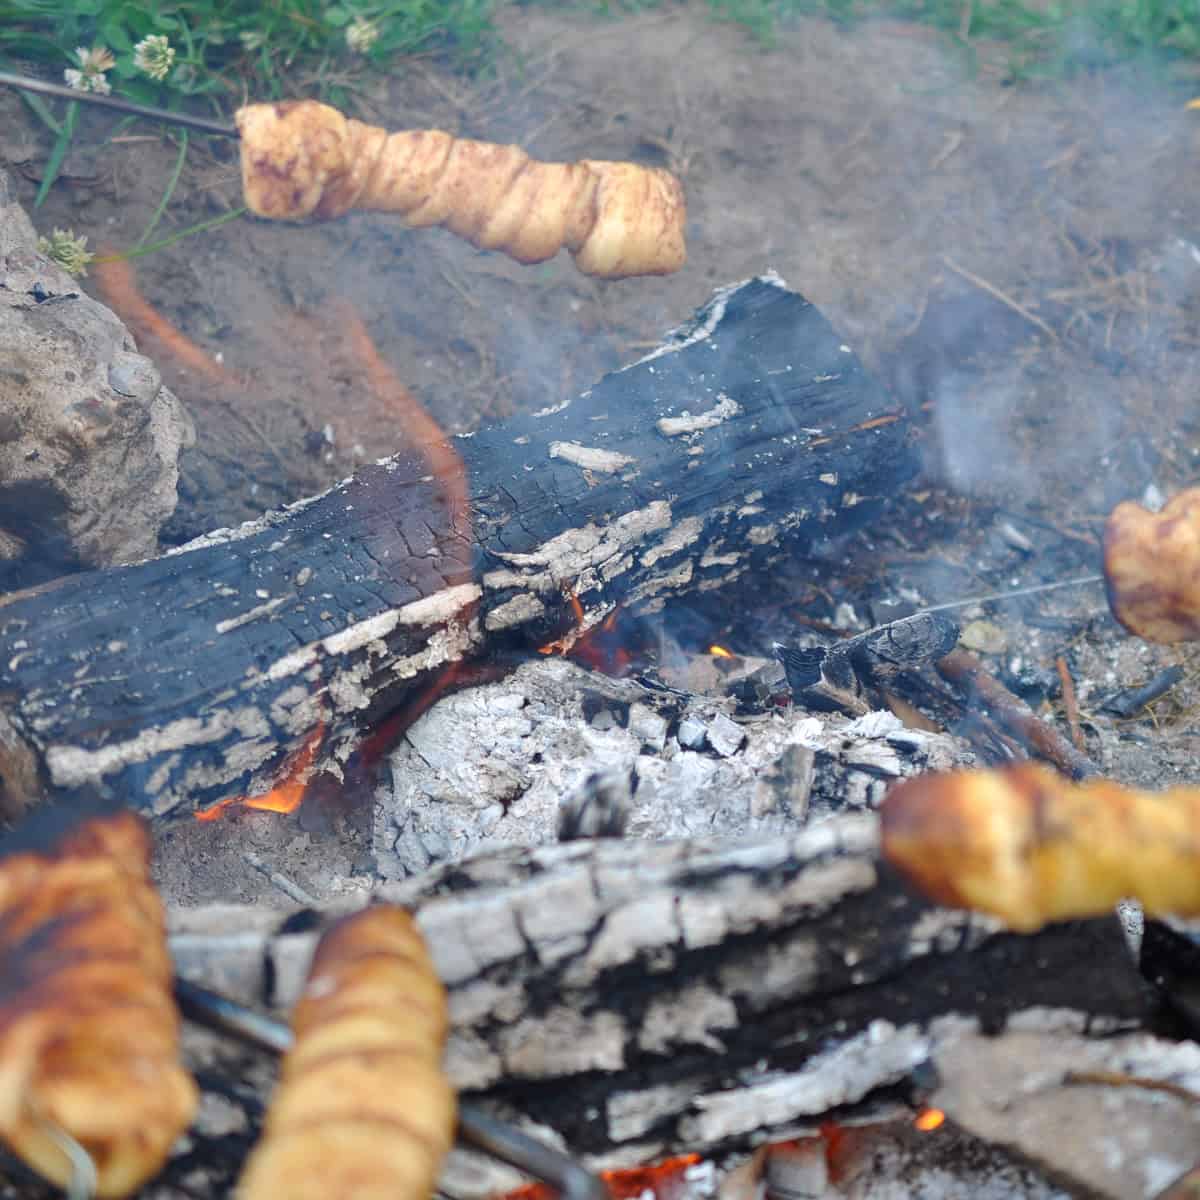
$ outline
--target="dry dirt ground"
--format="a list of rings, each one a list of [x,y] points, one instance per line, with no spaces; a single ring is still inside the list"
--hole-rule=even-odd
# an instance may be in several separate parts
[[[973,61],[933,29],[881,20],[847,31],[816,17],[785,31],[766,52],[695,5],[614,19],[517,6],[501,15],[508,46],[493,78],[470,82],[430,62],[418,62],[357,92],[358,116],[395,127],[433,125],[469,136],[518,141],[541,158],[629,158],[672,166],[688,188],[690,262],[674,278],[598,283],[578,274],[566,256],[532,269],[477,251],[441,232],[413,232],[380,215],[297,229],[244,219],[138,260],[144,294],[184,332],[247,379],[238,390],[208,386],[147,345],[197,419],[198,443],[186,460],[179,511],[166,532],[176,542],[314,491],[401,444],[405,431],[371,396],[345,346],[336,301],[350,300],[391,365],[449,431],[559,401],[631,358],[702,303],[713,287],[772,268],[821,308],[864,359],[927,423],[928,477],[882,526],[786,581],[827,621],[837,600],[859,601],[909,584],[926,604],[1096,570],[1102,517],[1117,500],[1175,491],[1200,475],[1200,411],[1193,393],[1200,303],[1200,114],[1183,110],[1188,93],[1132,69],[1113,68],[1054,83],[1007,83],[1002,49],[980,45]],[[1093,753],[1122,778],[1161,786],[1194,775],[1192,718],[1200,701],[1194,653],[1137,644],[1107,620],[1097,587],[988,611],[1006,636],[995,665],[1017,656],[1045,673],[1061,653],[1075,674]],[[112,122],[93,115],[36,221],[126,248],[140,236],[160,198],[176,149],[143,126],[99,147]],[[247,837],[320,895],[332,876],[365,865],[351,837],[334,856],[313,854],[329,822],[281,838],[272,815],[251,814],[169,836],[163,850],[190,858],[189,900],[259,898],[271,888],[251,871],[228,876],[217,864]],[[195,143],[161,232],[185,227],[240,203],[233,143]],[[49,142],[11,94],[0,95],[0,147],[31,203]],[[1086,720],[1103,697],[1178,661],[1186,679],[1150,712],[1125,723]],[[1029,539],[1031,549],[1016,549],[1005,522]]]

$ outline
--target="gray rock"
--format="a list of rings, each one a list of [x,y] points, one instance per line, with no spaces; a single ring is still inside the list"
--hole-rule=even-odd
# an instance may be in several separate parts
[[[23,209],[16,203],[7,177],[0,171],[0,542],[18,574],[27,561],[63,568],[123,563],[156,554],[158,530],[176,507],[179,451],[194,442],[193,424],[180,402],[163,384],[154,363],[138,353],[130,333],[110,310],[84,294],[77,281],[37,250],[37,233]]]

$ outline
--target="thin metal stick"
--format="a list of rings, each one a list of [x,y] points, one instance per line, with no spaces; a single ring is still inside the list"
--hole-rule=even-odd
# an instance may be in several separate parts
[[[78,90],[70,87],[12,73],[0,71],[0,83],[19,89],[108,108],[115,111],[163,123],[182,126],[216,136],[236,138],[240,135],[234,126],[215,120],[136,103],[120,97]]]
[[[1020,597],[1066,588],[1077,587],[1104,581],[1105,577],[1101,574],[1092,574],[1071,579],[982,595],[919,609],[919,613],[942,611],[974,604],[979,604]]]
[[[270,866],[256,852],[249,850],[243,852],[243,859],[252,867],[261,873],[269,882],[290,899],[304,907],[315,909],[320,907],[320,902],[298,884]]]
[[[227,1034],[258,1048],[274,1054],[283,1054],[291,1047],[293,1038],[290,1028],[283,1022],[267,1016],[211,990],[176,976],[174,980],[174,993],[182,1015],[188,1020],[216,1032]]]
[[[511,1165],[543,1181],[559,1192],[563,1200],[610,1200],[608,1190],[600,1179],[566,1155],[470,1105],[459,1104],[458,1135],[461,1142]],[[292,1045],[292,1033],[287,1025],[215,992],[177,976],[174,981],[175,997],[185,1018],[206,1028],[229,1035],[275,1055],[285,1053]]]
[[[94,1200],[98,1186],[98,1174],[95,1162],[89,1153],[79,1142],[56,1123],[41,1119],[42,1130],[57,1144],[69,1161],[71,1168],[71,1177],[65,1192],[66,1200]]]
[[[602,1180],[567,1156],[510,1125],[472,1106],[459,1105],[459,1136],[465,1143],[544,1181],[558,1191],[562,1200],[611,1200],[609,1192]]]

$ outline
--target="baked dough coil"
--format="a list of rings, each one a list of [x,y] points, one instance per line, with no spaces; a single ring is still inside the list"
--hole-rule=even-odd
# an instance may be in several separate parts
[[[992,914],[1016,931],[1033,931],[1050,922],[1104,915],[1125,897],[1139,899],[1148,915],[1200,916],[1200,788],[1181,787],[1158,793],[1137,790],[1100,778],[1076,784],[1043,765],[1023,764],[1007,768],[922,775],[893,786],[881,806],[882,852],[923,894],[938,903]]]
[[[344,919],[325,932],[314,955],[305,990],[292,1015],[294,1043],[283,1059],[279,1085],[269,1107],[262,1138],[248,1162],[235,1194],[241,1200],[424,1200],[432,1194],[444,1158],[454,1139],[457,1099],[440,1066],[448,1024],[445,992],[414,922],[402,909],[378,905]]]
[[[497,250],[522,263],[544,262],[566,247],[583,273],[610,279],[675,272],[684,264],[686,207],[681,183],[666,170],[625,162],[587,160],[571,163],[545,163],[534,160],[519,147],[458,138],[439,130],[389,132],[353,119],[314,100],[243,106],[237,113],[245,202],[254,214],[275,220],[329,219],[356,209],[397,213],[409,227],[442,226],[481,249]]]
[[[1157,513],[1129,500],[1116,506],[1106,524],[1104,543],[1104,567],[1110,607],[1116,618],[1133,633],[1149,641],[1167,643],[1200,640],[1200,488],[1191,488],[1178,493]]]
[[[172,967],[167,947],[164,910],[149,875],[150,841],[143,822],[130,812],[85,819],[46,849],[15,850],[0,861],[0,1137],[31,1168],[62,1188],[72,1180],[72,1164],[55,1130],[68,1134],[89,1154],[96,1168],[98,1197],[127,1197],[158,1172],[197,1108],[197,1088],[180,1064],[180,1021],[172,994]]]

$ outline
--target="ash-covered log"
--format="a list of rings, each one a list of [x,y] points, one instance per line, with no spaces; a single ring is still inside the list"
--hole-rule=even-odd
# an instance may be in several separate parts
[[[1031,936],[1005,934],[988,920],[930,906],[909,893],[878,860],[878,824],[873,814],[830,819],[794,836],[747,842],[586,842],[501,853],[441,868],[377,894],[414,907],[439,973],[449,987],[453,1027],[446,1065],[454,1082],[469,1094],[554,1131],[593,1162],[640,1161],[664,1153],[733,1147],[839,1110],[907,1080],[933,1053],[934,1024],[956,1013],[995,1033],[1017,1019],[1096,1033],[1138,1023],[1146,1013],[1146,995],[1116,919],[1057,925]],[[254,909],[216,906],[176,913],[171,946],[181,972],[248,1002],[287,1005],[296,997],[317,932]]]
[[[494,649],[572,639],[621,603],[645,612],[689,591],[716,589],[748,571],[761,570],[806,542],[858,524],[917,470],[910,425],[816,309],[772,275],[724,289],[649,357],[604,379],[572,403],[451,441],[469,482],[455,488],[432,472],[429,447],[370,466],[327,493],[234,531],[220,531],[168,556],[124,568],[75,576],[0,601],[0,806],[11,815],[46,790],[62,795],[105,786],[147,814],[178,814],[270,788],[287,757],[325,729],[312,768],[336,770],[352,756],[366,729],[437,679],[450,663]]]

